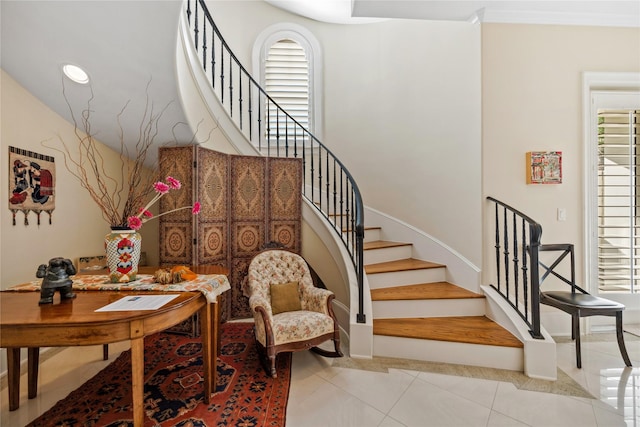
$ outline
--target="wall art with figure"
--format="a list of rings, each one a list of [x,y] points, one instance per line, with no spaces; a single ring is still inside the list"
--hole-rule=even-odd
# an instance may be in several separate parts
[[[16,225],[16,217],[18,212],[22,212],[24,216],[24,224],[29,226],[29,215],[31,211],[35,213],[38,225],[40,225],[42,212],[48,213],[49,225],[52,221],[52,213],[55,207],[55,163],[53,157],[10,146],[9,151],[9,208],[12,213],[13,225]]]

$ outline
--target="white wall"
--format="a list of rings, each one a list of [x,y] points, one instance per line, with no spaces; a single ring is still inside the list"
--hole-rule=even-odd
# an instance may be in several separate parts
[[[640,28],[626,28],[535,25],[482,24],[483,156],[483,196],[492,196],[513,206],[541,223],[543,230],[542,243],[574,243],[576,256],[576,281],[590,289],[594,284],[585,284],[585,255],[584,168],[585,152],[582,117],[582,77],[584,72],[640,72]],[[542,151],[562,150],[563,183],[555,185],[527,185],[525,181],[525,152],[530,151]],[[543,306],[543,324],[551,334],[569,333],[570,320],[568,316]],[[557,221],[557,208],[566,208],[567,221]],[[492,260],[488,256],[484,261],[483,271],[489,271]],[[629,309],[624,320],[631,319]]]
[[[538,221],[543,227],[542,243],[574,243],[577,257],[577,280],[582,283],[583,275],[584,214],[583,210],[584,186],[583,172],[584,154],[582,123],[582,73],[586,71],[640,72],[640,29],[567,26],[492,24],[482,24],[483,149],[483,195],[495,197],[515,207]],[[527,185],[525,179],[525,152],[548,150],[562,150],[563,183],[554,185]],[[566,208],[568,220],[560,222],[556,219],[557,208]]]
[[[41,214],[41,225],[37,227],[35,214],[31,213],[29,217],[29,226],[24,226],[22,213],[17,213],[17,224],[12,227],[12,215],[8,207],[9,187],[4,179],[0,193],[5,204],[1,210],[0,221],[2,233],[0,248],[2,255],[0,262],[0,290],[35,279],[37,267],[55,256],[63,256],[76,262],[78,257],[104,254],[104,237],[109,231],[109,224],[103,220],[100,210],[80,184],[65,168],[62,154],[44,146],[41,141],[48,141],[48,145],[59,144],[58,135],[70,145],[76,142],[73,126],[36,99],[3,70],[1,77],[1,102],[2,108],[1,127],[0,176],[9,177],[8,162],[8,147],[12,146],[55,157],[56,166],[55,207],[50,225],[46,214]],[[157,263],[157,221],[151,221],[142,228],[143,248],[147,253],[150,263]],[[119,171],[120,160],[117,153],[105,146],[103,152],[112,168]],[[111,176],[119,176],[112,172]]]
[[[250,70],[253,42],[261,31],[275,23],[292,22],[303,26],[313,33],[322,47],[324,63],[324,143],[341,159],[354,176],[362,192],[365,204],[413,225],[447,244],[477,265],[481,264],[480,60],[480,26],[471,24],[399,20],[363,25],[340,25],[321,23],[284,12],[263,2],[249,1],[210,1],[208,6],[223,35],[243,64]]]

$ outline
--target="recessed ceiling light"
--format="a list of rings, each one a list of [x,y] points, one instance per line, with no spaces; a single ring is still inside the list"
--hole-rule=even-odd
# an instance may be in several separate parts
[[[63,65],[63,71],[66,76],[73,81],[82,84],[87,84],[89,81],[89,76],[84,70],[77,66],[69,64]]]

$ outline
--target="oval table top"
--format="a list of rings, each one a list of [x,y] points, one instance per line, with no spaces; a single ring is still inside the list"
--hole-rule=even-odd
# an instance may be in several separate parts
[[[179,305],[185,305],[201,297],[200,292],[150,292],[142,291],[136,292],[128,291],[124,292],[112,291],[74,291],[76,298],[60,301],[57,295],[54,304],[39,305],[40,292],[0,292],[0,323],[1,327],[20,325],[26,327],[30,325],[49,326],[59,326],[60,324],[71,323],[75,325],[100,324],[118,322],[155,316],[177,309]],[[126,296],[137,295],[155,295],[178,294],[175,298],[157,310],[108,311],[100,312],[94,311]]]

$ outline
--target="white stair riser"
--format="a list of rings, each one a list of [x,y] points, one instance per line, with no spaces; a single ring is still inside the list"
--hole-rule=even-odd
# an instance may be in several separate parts
[[[524,368],[524,357],[523,348],[504,347],[417,339],[374,335],[373,342],[373,355],[377,356],[410,359],[443,363],[457,364],[504,369],[523,372]]]
[[[465,299],[442,299],[420,300],[378,301],[372,301],[373,313],[373,318],[378,319],[386,318],[433,317],[470,316],[482,316],[486,314],[484,298],[469,298]]]
[[[370,229],[365,229],[364,242],[378,241],[381,240],[381,229],[379,228],[374,228]]]
[[[375,249],[369,249],[364,251],[364,264],[366,265],[411,258],[412,254],[412,245],[403,245],[399,246]]]
[[[410,284],[427,283],[445,281],[446,275],[446,267],[435,268],[412,270],[406,270],[395,272],[367,274],[367,278],[371,289],[375,289],[399,286]]]

